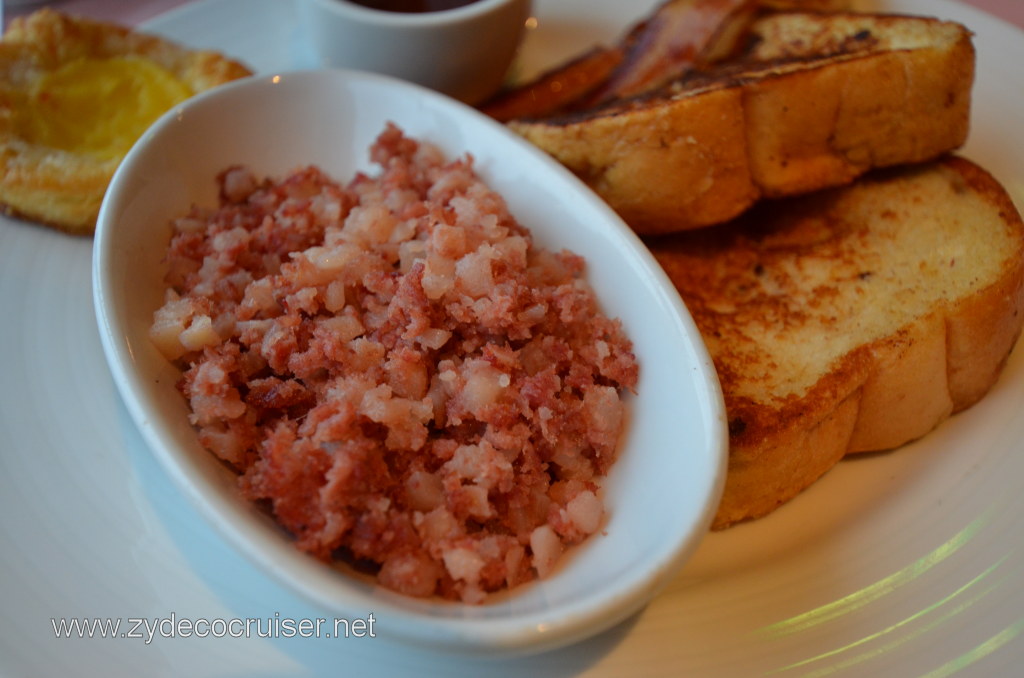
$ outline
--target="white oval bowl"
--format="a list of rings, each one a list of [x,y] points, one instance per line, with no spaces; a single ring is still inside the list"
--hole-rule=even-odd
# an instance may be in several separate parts
[[[104,351],[120,394],[149,447],[175,482],[236,547],[289,586],[342,619],[375,617],[375,633],[450,651],[506,653],[536,651],[570,643],[613,626],[644,606],[675,574],[707,531],[724,482],[727,439],[724,408],[716,374],[696,327],[670,282],[638,238],[604,203],[561,165],[479,112],[427,89],[382,76],[335,69],[245,79],[194,97],[162,117],[129,152],[111,182],[99,215],[93,261],[94,300]],[[163,299],[163,260],[170,237],[170,219],[184,214],[192,204],[216,205],[216,175],[229,165],[240,164],[277,179],[298,166],[315,164],[345,184],[357,170],[371,170],[367,149],[390,120],[411,137],[438,145],[451,158],[472,153],[478,173],[505,197],[515,217],[531,230],[539,247],[571,249],[587,259],[587,278],[606,314],[620,318],[639,358],[640,378],[636,395],[628,397],[628,421],[618,460],[605,482],[606,529],[568,552],[557,573],[479,606],[403,597],[299,552],[276,524],[239,495],[234,476],[201,447],[187,417],[187,403],[174,386],[180,374],[148,340],[148,328]]]

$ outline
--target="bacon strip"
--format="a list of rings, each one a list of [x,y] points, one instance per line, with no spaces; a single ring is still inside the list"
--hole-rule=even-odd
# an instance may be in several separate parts
[[[759,10],[836,11],[850,9],[850,0],[667,0],[646,19],[634,25],[615,46],[597,46],[542,74],[532,81],[500,93],[479,108],[500,122],[516,119],[543,118],[567,112],[585,110],[613,100],[638,95],[665,85],[691,70],[728,58],[734,51],[744,30]]]
[[[595,47],[589,51],[541,75],[536,79],[522,86],[500,93],[480,107],[482,111],[499,121],[504,122],[512,119],[546,117],[563,111],[601,85],[623,59],[623,53],[619,48]]]
[[[613,99],[634,96],[657,88],[679,77],[692,68],[718,39],[726,33],[735,34],[729,28],[735,26],[737,20],[744,24],[757,8],[757,3],[750,0],[668,0],[650,18],[633,29],[625,39],[625,57],[601,88],[589,97],[584,107],[597,105]]]
[[[646,19],[633,26],[614,47],[597,46],[527,83],[501,93],[481,106],[482,111],[502,122],[514,119],[546,117],[564,112],[589,108],[610,100],[636,95],[660,86],[682,75],[708,54],[723,52],[722,43],[729,43],[759,6],[758,0],[667,0]]]

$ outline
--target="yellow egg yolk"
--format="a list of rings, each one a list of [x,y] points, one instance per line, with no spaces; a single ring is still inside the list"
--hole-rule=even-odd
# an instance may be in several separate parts
[[[29,142],[65,151],[92,155],[104,159],[121,157],[148,127],[163,113],[192,94],[190,88],[165,69],[143,57],[127,56],[104,59],[83,59],[70,62],[36,80],[29,90],[22,126],[22,136]]]

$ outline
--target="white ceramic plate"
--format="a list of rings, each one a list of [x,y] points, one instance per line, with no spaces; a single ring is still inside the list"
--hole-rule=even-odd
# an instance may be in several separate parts
[[[845,462],[798,499],[764,520],[709,536],[688,566],[652,604],[628,621],[582,644],[523,660],[459,659],[366,638],[152,638],[128,638],[56,640],[50,619],[75,616],[161,619],[312,618],[322,614],[254,568],[207,526],[154,461],[117,398],[95,331],[89,278],[91,243],[13,222],[0,223],[0,352],[9,358],[0,387],[0,508],[0,675],[218,675],[557,676],[929,676],[1017,676],[1024,661],[1024,388],[1024,350],[1017,349],[995,390],[978,406],[953,418],[932,435],[897,452]],[[964,154],[994,171],[1024,208],[1024,94],[1019,69],[1024,60],[1023,33],[949,0],[879,0],[876,7],[955,18],[975,30],[979,64],[973,132]],[[192,44],[222,48],[265,72],[307,64],[289,0],[223,0],[197,3],[153,21],[150,27]],[[526,45],[524,71],[616,34],[655,2],[629,4],[615,0],[537,0],[539,24]]]

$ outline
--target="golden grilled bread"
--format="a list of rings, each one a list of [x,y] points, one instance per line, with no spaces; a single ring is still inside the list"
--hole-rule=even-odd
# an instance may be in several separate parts
[[[75,233],[91,233],[105,189],[125,152],[151,122],[174,105],[193,94],[251,73],[246,67],[219,54],[190,49],[116,25],[70,16],[46,9],[13,20],[0,43],[0,206],[8,213]]]
[[[920,17],[791,11],[772,13],[753,19],[742,41],[743,49],[710,66],[692,69],[665,88],[560,115],[509,120],[509,127],[560,161],[600,194],[634,229],[643,234],[672,232],[720,223],[737,216],[761,198],[785,196],[848,183],[872,168],[929,160],[962,145],[968,132],[975,57],[970,32],[959,24]]]
[[[851,185],[811,195],[761,203],[737,220],[714,228],[646,239],[653,252],[679,289],[706,342],[722,383],[730,429],[730,459],[724,495],[714,523],[717,528],[767,514],[805,489],[848,453],[892,449],[927,433],[948,416],[977,402],[995,382],[1024,322],[1024,224],[1007,194],[991,175],[965,159],[949,158],[922,165],[874,172]]]

